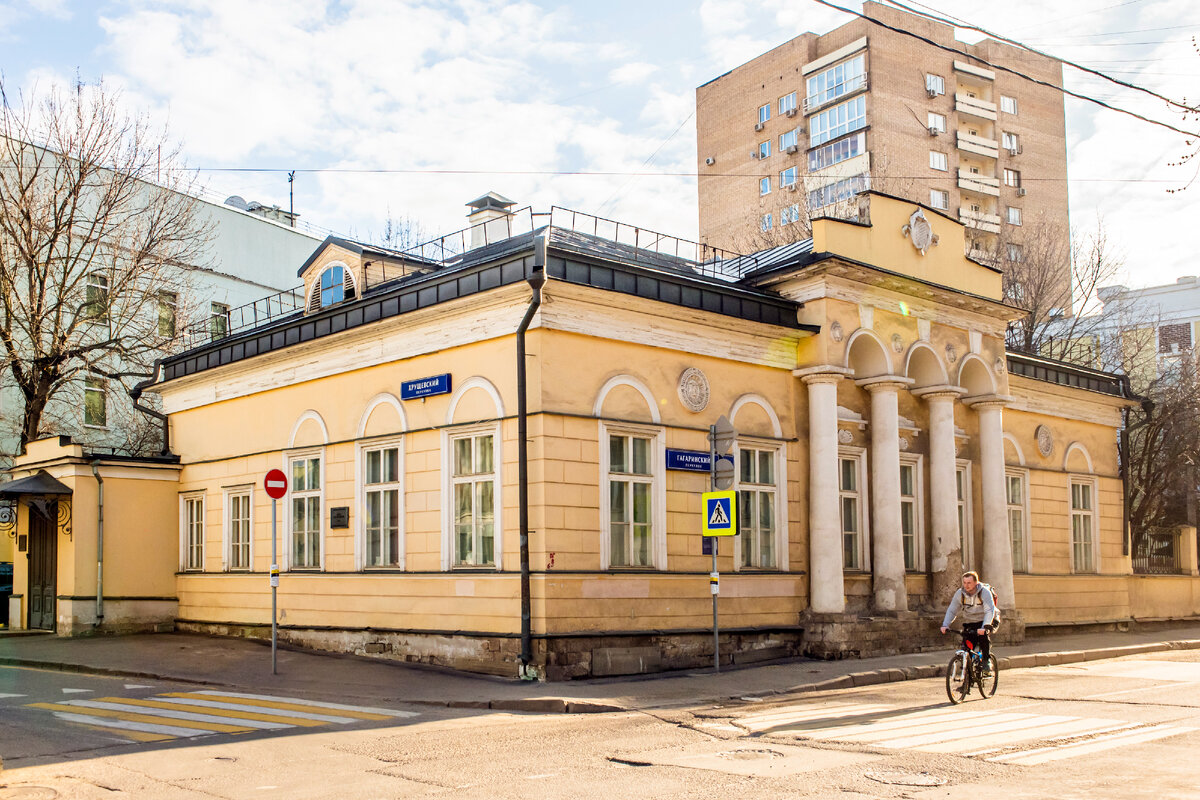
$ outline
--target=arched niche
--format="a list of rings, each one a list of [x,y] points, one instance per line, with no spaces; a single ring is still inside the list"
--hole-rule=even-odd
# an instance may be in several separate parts
[[[630,375],[618,375],[609,379],[598,392],[593,411],[595,416],[608,418],[651,422],[656,424],[662,422],[659,410],[652,394],[644,382]]]
[[[289,439],[288,448],[299,448],[326,445],[329,440],[327,427],[321,415],[314,410],[310,409],[301,414],[294,424]]]
[[[847,345],[846,366],[852,370],[856,379],[868,378],[892,374],[892,367],[886,346],[873,331],[861,327],[850,338]]]
[[[934,386],[943,386],[949,383],[949,377],[946,369],[936,352],[928,343],[918,341],[911,346],[906,359],[905,376],[913,380],[912,388],[916,389]]]
[[[446,423],[450,424],[480,420],[498,419],[504,416],[504,409],[502,399],[496,387],[486,378],[475,376],[461,383],[452,395],[447,412]]]
[[[960,366],[958,377],[958,384],[965,389],[967,397],[975,397],[996,394],[996,384],[991,372],[983,361],[978,355],[970,354],[964,358]]]
[[[357,438],[370,437],[391,434],[406,430],[407,426],[406,419],[401,402],[393,395],[389,393],[381,393],[369,401],[360,420],[357,432]]]

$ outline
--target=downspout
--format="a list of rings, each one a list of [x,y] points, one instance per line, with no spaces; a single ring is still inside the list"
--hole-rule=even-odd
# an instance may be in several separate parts
[[[162,426],[162,435],[163,445],[160,455],[170,455],[169,421],[166,415],[141,403],[140,399],[144,390],[157,382],[161,367],[162,359],[156,359],[149,377],[145,380],[138,383],[128,392],[135,408],[142,413],[160,421]]]
[[[92,473],[97,483],[98,488],[97,557],[96,617],[95,627],[99,627],[103,623],[104,617],[103,584],[103,557],[104,535],[104,481],[100,475],[97,462],[93,460],[91,464]]]
[[[548,232],[537,237],[534,243],[533,270],[527,281],[533,290],[529,305],[517,331],[518,446],[519,514],[520,536],[521,641],[519,677],[524,680],[533,680],[537,678],[536,670],[531,669],[532,653],[530,569],[529,540],[529,502],[528,479],[526,352],[526,332],[542,301],[541,290],[545,283],[545,268]]]

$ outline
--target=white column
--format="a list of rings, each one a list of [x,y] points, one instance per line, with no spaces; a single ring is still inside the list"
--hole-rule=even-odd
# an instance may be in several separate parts
[[[1008,529],[1003,442],[1002,411],[1006,398],[990,396],[975,400],[971,405],[978,412],[984,532],[983,543],[982,579],[996,587],[1008,608],[1015,608],[1015,602],[1010,534]]]
[[[809,576],[809,602],[811,610],[818,613],[842,613],[845,607],[842,554],[842,531],[839,503],[837,422],[837,384],[843,375],[833,372],[820,372],[801,376],[808,387],[809,417]]]
[[[957,509],[957,494],[954,409],[955,400],[964,392],[961,388],[949,386],[934,386],[912,392],[926,401],[929,413],[929,428],[931,552],[932,594],[931,601],[934,605],[947,604],[958,585],[962,569],[962,546]]]
[[[870,489],[872,514],[871,525],[874,597],[876,609],[887,611],[907,611],[907,604],[900,501],[899,436],[897,391],[909,381],[895,376],[883,376],[856,381],[871,392],[871,484]]]

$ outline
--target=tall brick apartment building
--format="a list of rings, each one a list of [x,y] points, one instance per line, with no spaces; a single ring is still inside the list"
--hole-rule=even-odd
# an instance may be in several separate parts
[[[807,32],[696,89],[700,239],[714,246],[741,251],[808,237],[809,217],[832,213],[868,186],[937,209],[968,226],[968,250],[978,257],[997,252],[1015,261],[1023,257],[1024,238],[1036,224],[1042,236],[1049,224],[1066,237],[1068,206],[1063,92],[1061,63],[987,38],[974,46],[955,40],[953,28],[867,0],[864,15],[824,35]],[[1006,66],[1051,85],[1046,87],[987,65]],[[913,32],[928,42],[885,27]]]

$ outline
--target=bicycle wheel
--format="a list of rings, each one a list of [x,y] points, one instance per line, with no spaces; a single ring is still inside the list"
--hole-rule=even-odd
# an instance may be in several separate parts
[[[998,675],[999,671],[998,662],[994,655],[990,654],[988,660],[991,673],[989,677],[979,679],[978,686],[980,694],[986,699],[991,697],[995,694],[998,684]]]
[[[964,701],[970,693],[971,685],[970,671],[965,653],[960,652],[955,654],[947,665],[945,675],[947,696],[952,704],[958,704]]]

